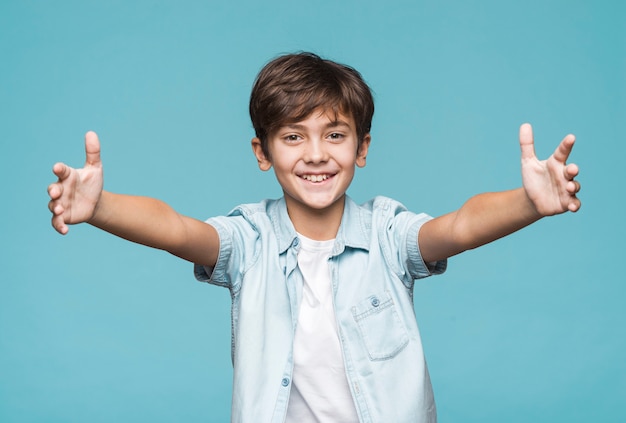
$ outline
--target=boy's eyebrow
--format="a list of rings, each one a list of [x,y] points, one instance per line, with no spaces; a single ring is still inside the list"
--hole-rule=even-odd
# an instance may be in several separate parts
[[[349,128],[350,126],[348,122],[339,119],[334,121],[328,122],[324,127],[328,129],[333,128],[344,126]],[[286,124],[281,126],[282,129],[292,129],[301,130],[306,129],[305,125],[304,125],[297,123],[289,123],[291,124]]]

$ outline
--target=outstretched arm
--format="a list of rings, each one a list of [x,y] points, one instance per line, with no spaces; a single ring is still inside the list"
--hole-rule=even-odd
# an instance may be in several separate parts
[[[578,175],[578,166],[566,163],[574,144],[575,139],[573,135],[565,136],[555,151],[547,160],[539,161],[535,155],[532,128],[528,123],[520,127],[520,142],[522,161],[522,175],[523,187],[515,190],[493,193],[484,193],[471,198],[458,210],[427,222],[420,231],[418,240],[423,259],[428,262],[443,259],[469,249],[475,248],[512,233],[544,217],[569,211],[576,212],[580,207],[580,200],[575,196],[580,189],[580,184],[573,179]]]
[[[85,137],[86,163],[82,169],[75,169],[62,163],[54,164],[53,171],[59,180],[48,187],[48,192],[50,197],[49,208],[52,213],[52,225],[60,234],[67,234],[70,225],[85,222],[128,240],[156,248],[162,249],[194,263],[212,266],[216,263],[219,247],[219,239],[217,233],[213,227],[201,221],[179,214],[163,202],[152,198],[115,194],[103,190],[103,176],[99,141],[96,133],[88,132]]]

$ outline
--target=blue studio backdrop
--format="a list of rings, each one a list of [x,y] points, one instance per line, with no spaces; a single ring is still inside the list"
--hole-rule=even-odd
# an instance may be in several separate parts
[[[626,323],[624,261],[624,175],[626,99],[626,3],[606,0],[444,1],[163,1],[1,1],[0,6],[0,123],[2,199],[0,226],[0,422],[225,422],[230,416],[232,366],[230,362],[230,298],[227,290],[194,282],[191,265],[165,253],[122,241],[87,225],[76,226],[63,238],[50,227],[46,186],[55,180],[50,167],[59,160],[80,167],[84,161],[83,134],[94,129],[101,137],[106,190],[153,196],[172,204],[179,212],[202,219],[226,213],[235,205],[282,195],[272,173],[259,171],[249,145],[253,134],[247,113],[248,96],[256,73],[270,59],[284,52],[309,51],[356,67],[375,91],[376,108],[367,167],[358,170],[349,194],[360,203],[378,194],[396,198],[412,210],[438,215],[457,209],[470,195],[520,186],[519,124],[533,123],[537,154],[545,159],[568,132],[578,136],[571,160],[581,166],[581,212],[548,218],[510,237],[450,259],[447,273],[416,284],[415,308],[428,360],[441,422],[626,422]]]

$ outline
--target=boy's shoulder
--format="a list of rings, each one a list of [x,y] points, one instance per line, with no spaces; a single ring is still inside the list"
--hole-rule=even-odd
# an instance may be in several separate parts
[[[284,239],[290,238],[295,235],[295,231],[290,223],[285,202],[284,197],[276,199],[267,199],[254,203],[245,203],[238,205],[224,215],[220,215],[209,218],[207,222],[217,228],[219,233],[222,234],[223,230],[236,231],[243,233],[263,233],[268,231],[272,231],[283,234]]]
[[[388,211],[386,210],[408,211],[408,209],[400,202],[392,198],[384,196],[379,196],[374,197],[368,201],[364,203],[362,203],[359,207],[372,211],[377,210],[381,210]]]
[[[376,225],[376,223],[385,225],[388,222],[392,220],[403,219],[405,218],[411,220],[415,218],[423,218],[429,216],[422,212],[415,212],[410,210],[401,202],[392,198],[384,196],[377,196],[364,203],[357,206],[355,203],[350,200],[351,206],[348,206],[348,200],[346,203],[348,207],[354,207],[367,216],[366,218]]]
[[[268,214],[272,210],[276,209],[282,202],[284,205],[284,198],[282,197],[278,199],[265,199],[258,202],[252,203],[246,203],[240,204],[231,209],[226,216],[245,216],[243,217],[253,216],[257,214]]]

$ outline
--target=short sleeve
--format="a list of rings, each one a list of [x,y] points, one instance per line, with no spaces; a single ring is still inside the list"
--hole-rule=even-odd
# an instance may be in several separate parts
[[[418,235],[422,225],[433,218],[425,213],[417,214],[408,210],[405,206],[394,200],[384,197],[377,197],[374,204],[375,218],[375,223],[379,231],[378,239],[382,242],[381,246],[385,254],[389,266],[405,284],[408,288],[412,286],[414,280],[424,278],[436,274],[442,274],[447,268],[447,259],[432,263],[425,263],[420,252],[418,242]]]
[[[215,266],[211,267],[194,264],[194,276],[199,281],[233,289],[237,289],[242,277],[255,255],[255,243],[258,238],[258,234],[252,225],[241,215],[231,215],[209,218],[206,222],[215,228],[218,233],[220,244],[218,258]]]
[[[413,279],[419,279],[430,276],[444,273],[447,267],[447,260],[443,259],[435,262],[424,262],[419,249],[418,239],[419,231],[424,224],[433,218],[429,215],[422,213],[415,216],[415,221],[412,223],[407,232],[406,243],[407,258],[406,262],[409,273]]]

